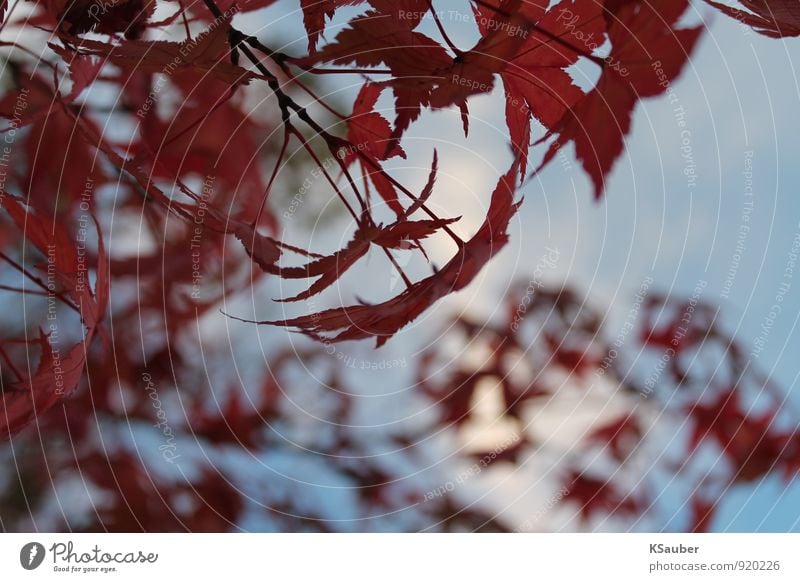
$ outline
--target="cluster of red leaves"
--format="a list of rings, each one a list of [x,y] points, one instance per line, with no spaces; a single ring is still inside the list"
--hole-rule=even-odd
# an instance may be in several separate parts
[[[80,314],[85,329],[73,348],[62,351],[68,382],[56,394],[54,357],[42,334],[26,345],[41,348],[41,366],[35,376],[19,372],[3,391],[7,410],[2,431],[9,435],[75,389],[92,339],[100,334],[110,286],[126,283],[138,286],[137,299],[115,307],[112,314],[125,330],[127,319],[151,320],[165,346],[193,319],[265,275],[309,282],[308,288],[282,301],[305,301],[335,285],[348,270],[377,250],[401,273],[406,289],[388,300],[351,305],[265,323],[293,328],[314,337],[338,341],[374,337],[382,344],[442,297],[466,287],[507,241],[506,229],[518,206],[516,191],[526,173],[534,127],[543,126],[538,142],[550,142],[543,164],[570,141],[600,196],[605,177],[621,153],[633,110],[639,98],[659,95],[684,66],[701,30],[676,28],[689,1],[564,0],[556,4],[518,0],[464,2],[463,9],[474,11],[481,37],[468,51],[455,47],[429,1],[329,0],[301,3],[309,54],[292,56],[270,49],[263,40],[244,34],[231,24],[234,13],[268,7],[270,0],[234,4],[209,0],[188,10],[168,2],[170,17],[154,20],[156,1],[134,0],[106,3],[41,1],[23,22],[10,15],[9,26],[38,27],[51,32],[46,51],[55,58],[33,62],[29,55],[42,49],[10,42],[13,85],[0,104],[0,113],[10,121],[12,171],[5,183],[2,209],[21,229],[18,237],[6,237],[4,261],[22,273],[26,287],[41,285],[27,247],[43,255],[56,237],[63,256],[54,263],[54,290],[41,290]],[[470,98],[491,91],[499,81],[505,89],[512,162],[492,193],[483,224],[465,241],[450,228],[457,217],[440,217],[429,208],[439,166],[435,151],[427,186],[418,194],[407,189],[384,168],[385,161],[404,156],[402,137],[425,109],[459,108],[468,132]],[[355,224],[352,239],[343,249],[327,254],[292,246],[277,238],[291,226],[280,220],[275,194],[295,145],[316,164]],[[337,136],[311,115],[309,77],[352,73],[368,76],[349,115],[324,105],[346,130]],[[398,256],[416,252],[426,258],[425,241],[444,236],[454,243],[450,261],[414,282],[401,269]],[[134,254],[102,251],[112,223],[138,220],[139,249]],[[369,4],[329,42],[320,47],[326,23],[340,7]],[[583,60],[601,69],[596,86],[585,92],[575,84],[568,70]],[[80,246],[82,276],[93,274],[95,288],[78,296],[74,290],[75,249]],[[248,111],[247,89],[269,96],[270,111]],[[375,109],[382,92],[393,93],[395,113],[392,123]],[[198,278],[196,253],[202,253],[203,297],[189,291]],[[438,24],[439,41],[417,30],[430,17]],[[87,215],[99,225],[92,244],[83,243]],[[183,41],[149,40],[158,33],[178,29]],[[121,353],[122,368],[141,364],[134,355]],[[15,369],[10,347],[2,355],[9,370]],[[110,88],[116,95],[103,103],[95,96]],[[306,259],[303,265],[286,264],[289,254]],[[236,253],[231,237],[241,243],[244,253]],[[658,76],[651,65],[661,63]]]
[[[719,501],[734,485],[757,482],[770,474],[779,474],[788,484],[800,470],[800,428],[796,423],[797,414],[790,399],[767,375],[759,371],[754,359],[719,323],[719,310],[708,304],[670,301],[656,296],[647,305],[641,339],[646,347],[657,350],[663,359],[669,358],[666,381],[676,386],[678,394],[668,402],[675,410],[675,418],[686,418],[689,435],[680,459],[672,469],[691,475],[697,480],[690,500],[693,516],[692,531],[707,531]],[[710,451],[717,457],[711,471],[705,470],[709,456],[699,462],[701,454]]]
[[[597,409],[623,410],[604,414],[566,449],[550,451],[565,460],[558,468],[562,480],[555,484],[561,504],[575,509],[586,527],[618,518],[624,526],[644,518],[654,528],[674,527],[676,516],[685,513],[689,531],[706,531],[723,496],[737,484],[752,483],[774,473],[789,481],[800,471],[800,436],[788,396],[760,372],[733,337],[724,330],[714,307],[696,300],[680,302],[653,295],[642,304],[637,331],[625,337],[625,345],[608,337],[602,325],[602,313],[587,305],[583,297],[568,289],[537,289],[531,301],[530,287],[509,293],[505,317],[491,326],[460,318],[453,323],[464,332],[462,344],[442,350],[430,349],[420,373],[420,385],[437,402],[441,424],[460,430],[481,410],[475,389],[488,379],[501,391],[503,404],[502,419],[515,425],[518,435],[513,446],[490,456],[496,461],[520,465],[559,446],[535,432],[536,410],[563,401],[571,408],[576,399],[601,402]],[[667,481],[682,484],[687,501],[683,512],[658,504]],[[674,435],[674,427],[683,425],[688,438],[664,439],[663,426]],[[617,395],[608,395],[609,382]],[[618,399],[624,406],[610,406]]]
[[[0,492],[4,530],[52,529],[59,531],[190,531],[194,532],[237,531],[254,515],[260,527],[284,531],[335,531],[347,526],[360,530],[397,528],[388,518],[403,512],[406,528],[442,531],[501,531],[506,529],[489,515],[444,496],[421,504],[425,491],[424,485],[407,477],[401,468],[423,465],[414,446],[421,438],[430,438],[436,427],[418,434],[410,432],[386,432],[366,438],[359,429],[351,393],[344,381],[345,366],[320,346],[306,351],[286,350],[272,359],[264,372],[264,383],[248,393],[234,378],[222,390],[215,390],[188,371],[177,379],[171,368],[180,362],[179,354],[153,356],[135,384],[104,393],[79,392],[65,403],[62,414],[43,416],[38,423],[39,435],[25,432],[13,441],[11,462],[17,470]],[[313,501],[328,490],[288,479],[279,472],[255,470],[283,456],[302,464],[318,458],[326,473],[335,475],[338,489],[348,491],[357,510],[350,525],[323,511],[329,501]],[[297,400],[315,400],[319,422],[310,427],[298,411]],[[158,411],[172,396],[179,397],[186,416],[166,419]],[[71,493],[70,502],[89,496],[79,511],[60,496],[70,494],[67,484],[79,476],[81,494]],[[92,386],[106,386],[101,358],[90,361]],[[250,464],[245,472],[229,465],[224,460],[244,455]],[[403,457],[400,463],[383,463],[376,450]],[[120,437],[124,432],[136,436],[133,446]],[[183,387],[180,391],[162,388],[172,382]]]
[[[533,294],[521,286],[508,295],[502,317],[491,325],[458,317],[447,338],[425,351],[418,373],[420,390],[430,398],[435,415],[424,425],[365,435],[360,428],[347,369],[325,346],[281,352],[268,363],[262,385],[248,391],[233,377],[222,390],[212,390],[199,372],[181,366],[186,356],[174,348],[150,355],[145,367],[123,371],[134,383],[112,386],[116,367],[97,353],[89,356],[89,381],[94,390],[78,392],[63,404],[62,412],[37,419],[38,433],[26,432],[13,441],[17,481],[2,495],[5,528],[24,530],[35,525],[62,482],[80,474],[84,486],[99,497],[88,519],[66,511],[46,522],[50,528],[122,531],[215,531],[236,529],[253,509],[280,531],[328,531],[340,527],[308,502],[313,495],[298,483],[286,493],[282,475],[271,477],[260,487],[252,485],[264,477],[249,469],[244,477],[220,459],[245,454],[251,461],[279,454],[319,457],[356,498],[358,530],[380,528],[380,516],[401,515],[407,529],[457,531],[504,531],[515,526],[461,505],[455,495],[429,495],[435,486],[407,477],[426,466],[418,447],[446,433],[459,434],[479,412],[475,390],[487,380],[501,393],[503,419],[518,431],[505,448],[465,453],[467,461],[523,467],[534,457],[555,452],[564,460],[559,466],[559,504],[588,527],[611,518],[630,524],[646,516],[653,527],[663,528],[675,518],[675,505],[658,508],[660,484],[667,480],[685,487],[688,529],[707,529],[719,502],[731,488],[777,473],[789,481],[800,469],[800,437],[787,422],[792,416],[784,393],[762,376],[719,322],[716,310],[698,301],[676,302],[656,295],[643,302],[637,331],[631,331],[623,344],[609,340],[601,314],[574,290],[537,288]],[[598,418],[567,450],[550,451],[556,445],[532,431],[531,411],[561,401],[575,402],[575,398],[623,398],[625,405]],[[167,476],[143,445],[158,446],[143,436],[154,429],[170,459],[184,456],[182,478]],[[159,399],[179,398],[185,416],[164,420]],[[671,431],[683,422],[686,437],[665,445],[659,424]],[[137,435],[136,446],[104,444],[121,430]],[[306,414],[319,415],[313,427],[302,424],[297,400],[314,402]],[[380,459],[389,452],[403,461],[388,464]],[[606,458],[606,471],[598,470],[598,457]],[[652,373],[666,359],[661,374]]]

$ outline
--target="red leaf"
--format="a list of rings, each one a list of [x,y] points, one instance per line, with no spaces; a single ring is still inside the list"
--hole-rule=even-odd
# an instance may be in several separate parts
[[[657,4],[637,0],[623,3],[609,19],[608,36],[612,47],[609,55],[604,61],[602,74],[595,88],[580,101],[571,112],[566,115],[556,130],[559,134],[546,155],[542,165],[550,161],[559,149],[571,141],[575,143],[576,155],[593,182],[596,199],[602,195],[605,178],[624,149],[624,137],[630,132],[632,113],[639,98],[656,96],[666,91],[669,83],[677,77],[700,36],[703,27],[675,30],[675,25],[688,6],[688,0],[666,0]]]
[[[712,501],[706,501],[694,496],[691,502],[691,528],[689,531],[692,533],[705,533],[709,531],[711,523],[716,511],[716,503]]]
[[[274,265],[281,256],[281,251],[275,240],[257,232],[254,228],[241,225],[236,228],[234,233],[236,237],[243,245],[247,253],[251,258],[255,262],[265,271],[270,272],[274,270]]]
[[[212,27],[193,38],[181,42],[132,40],[116,45],[88,39],[81,39],[65,36],[65,40],[76,46],[76,50],[79,55],[95,56],[121,67],[141,72],[160,73],[179,71],[184,72],[192,72],[202,77],[208,74],[231,86],[247,83],[258,75],[230,62],[230,49],[229,44],[230,18],[217,21]]]
[[[9,438],[19,432],[39,416],[44,414],[57,403],[71,395],[77,387],[84,370],[87,350],[92,338],[90,333],[84,341],[72,346],[66,354],[56,345],[51,344],[48,336],[42,333],[38,342],[42,346],[38,367],[33,376],[10,389],[6,387],[0,393],[2,405],[0,416],[0,437]]]
[[[687,410],[693,422],[693,431],[689,442],[690,451],[694,450],[702,443],[712,440],[716,442],[732,465],[734,481],[753,481],[788,461],[787,451],[793,435],[778,432],[775,426],[775,411],[768,410],[759,416],[747,413],[742,409],[738,392],[734,388],[719,394],[716,400],[708,404],[696,403]]]
[[[377,346],[382,345],[403,327],[418,317],[422,312],[444,296],[462,289],[470,283],[488,261],[504,247],[508,240],[507,227],[520,204],[513,201],[518,170],[516,162],[506,175],[501,177],[491,199],[486,219],[475,235],[461,247],[454,257],[437,273],[410,286],[399,295],[385,302],[373,305],[357,305],[332,309],[309,315],[280,321],[263,321],[257,323],[294,327],[311,336],[318,337],[324,334],[336,334],[329,338],[335,342],[377,336]]]
[[[636,415],[632,412],[592,432],[586,439],[587,443],[609,448],[611,455],[617,462],[624,463],[634,448],[641,441],[642,433]]]
[[[548,130],[553,130],[571,107],[583,96],[583,92],[575,85],[565,69],[575,64],[581,54],[593,52],[589,47],[602,45],[605,23],[601,16],[602,6],[594,2],[576,3],[564,1],[545,12],[532,10],[532,5],[528,5],[528,19],[536,23],[536,27],[524,37],[525,41],[518,49],[505,67],[502,76],[506,94],[506,117],[514,151],[522,156],[521,173],[525,173],[527,156],[530,140],[530,122],[534,117]]]
[[[280,268],[277,273],[286,278],[307,278],[317,276],[319,277],[307,290],[290,298],[279,300],[283,302],[292,302],[302,300],[317,294],[336,282],[346,271],[368,252],[371,241],[363,235],[362,231],[358,230],[353,238],[344,249],[338,251],[331,255],[320,258],[310,262],[304,266],[300,267]]]
[[[155,13],[156,4],[154,0],[116,0],[112,2],[102,3],[95,0],[67,0],[62,3],[65,7],[58,15],[59,27],[67,33],[75,35],[93,31],[98,33],[111,34],[118,32],[124,32],[126,37],[131,39],[140,37],[147,21]]]
[[[308,58],[298,60],[299,64],[310,66],[320,62],[330,62],[342,65],[355,64],[361,67],[376,67],[384,64],[391,70],[394,78],[387,82],[393,89],[396,101],[395,137],[399,137],[419,115],[423,106],[429,106],[431,90],[441,82],[441,72],[451,67],[452,59],[438,43],[426,35],[396,25],[391,16],[372,10],[350,21],[349,26],[340,32],[332,43],[325,46],[322,50]]]
[[[769,37],[775,38],[793,36],[800,36],[800,4],[795,0],[739,0],[741,4],[751,12],[744,11],[710,0],[706,0],[706,2],[731,17],[754,28],[759,33]]]
[[[325,18],[332,18],[337,8],[350,5],[356,5],[362,3],[363,0],[300,0],[300,5],[303,12],[303,20],[308,38],[308,50],[310,54],[315,51],[319,38],[325,30]]]
[[[613,481],[599,479],[588,476],[584,473],[572,472],[564,482],[567,492],[561,501],[573,501],[579,504],[581,517],[584,522],[588,521],[596,514],[614,514],[637,515],[641,512],[642,507],[639,501],[630,495],[625,495],[616,489]]]
[[[362,87],[356,100],[351,114],[348,120],[348,141],[359,150],[364,152],[376,160],[382,161],[395,156],[406,157],[405,153],[397,142],[392,139],[392,129],[386,119],[380,114],[372,110],[385,86],[382,84],[366,82]],[[349,164],[358,158],[357,152],[348,150],[344,160]]]
[[[315,52],[320,36],[325,32],[325,20],[333,17],[336,10],[342,7],[362,4],[366,0],[300,0],[304,24],[308,38],[308,48],[309,54]],[[386,25],[410,30],[416,27],[430,8],[429,0],[367,0],[377,13],[392,19],[391,25]]]
[[[386,227],[379,229],[379,233],[372,239],[375,243],[385,247],[391,248],[408,249],[412,247],[411,242],[417,242],[430,236],[442,229],[445,226],[456,222],[460,217],[454,218],[407,221],[398,222]]]
[[[363,224],[359,225],[352,239],[345,248],[330,255],[319,258],[301,267],[281,267],[268,269],[273,273],[288,279],[319,277],[306,291],[287,299],[281,299],[282,302],[294,302],[316,295],[333,284],[351,267],[368,252],[372,243],[389,248],[410,249],[421,240],[433,234],[441,228],[458,220],[457,218],[447,219],[412,221],[401,220],[386,227],[376,227]]]

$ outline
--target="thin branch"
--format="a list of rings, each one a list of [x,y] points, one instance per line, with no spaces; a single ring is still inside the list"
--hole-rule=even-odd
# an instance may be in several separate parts
[[[82,315],[81,310],[64,296],[63,292],[57,292],[51,291],[45,283],[13,259],[4,253],[0,251],[0,257],[7,262],[13,267],[27,277],[38,286],[46,292],[48,296],[52,295],[58,298],[68,306],[80,315]]]
[[[444,40],[453,53],[457,56],[460,56],[464,53],[456,47],[449,37],[441,22],[437,12],[434,7],[432,0],[428,0],[427,3],[432,14],[438,29]]]
[[[285,127],[282,145],[266,188],[256,216],[252,224],[254,228],[258,225],[264,210],[273,185],[281,167],[282,167],[284,158],[290,138],[290,132]]]

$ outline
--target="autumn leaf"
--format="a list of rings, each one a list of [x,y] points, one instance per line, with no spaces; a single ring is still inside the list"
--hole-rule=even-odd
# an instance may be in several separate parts
[[[430,103],[430,93],[442,78],[441,72],[452,66],[452,59],[439,43],[421,33],[393,25],[394,21],[391,16],[372,10],[350,21],[349,27],[338,33],[335,40],[310,57],[296,61],[301,65],[310,66],[323,62],[345,65],[353,64],[363,67],[377,67],[384,64],[392,71],[393,79],[386,82],[394,90],[396,115],[394,137],[399,137]]]
[[[543,165],[553,159],[558,151],[568,143],[574,142],[576,155],[592,182],[596,199],[601,196],[605,186],[606,177],[623,151],[625,137],[630,132],[633,112],[639,99],[663,94],[685,65],[702,31],[702,27],[675,29],[676,24],[689,5],[688,0],[670,0],[657,4],[637,0],[624,3],[611,3],[618,8],[607,16],[610,53],[602,62],[602,73],[594,89],[579,101],[571,111],[567,112],[553,133],[558,134],[545,156]],[[637,30],[636,35],[631,35],[630,30]]]
[[[230,60],[229,34],[230,28],[230,19],[222,19],[195,37],[182,42],[131,40],[117,44],[66,35],[62,35],[63,40],[73,46],[78,55],[96,57],[127,69],[134,69],[140,72],[159,73],[177,71],[194,73],[202,77],[207,74],[226,83],[232,87],[249,83],[251,79],[262,76],[234,64]]]
[[[740,22],[752,27],[759,33],[769,37],[776,38],[794,36],[800,36],[800,4],[793,0],[740,0],[740,4],[748,10],[746,11],[710,0],[706,0],[707,3]]]
[[[302,332],[315,337],[322,337],[326,334],[333,334],[328,339],[335,342],[375,336],[379,347],[434,303],[446,295],[461,290],[471,282],[487,262],[504,247],[508,240],[507,228],[519,205],[514,199],[518,169],[516,162],[505,176],[501,177],[492,196],[485,221],[473,237],[462,245],[456,254],[443,268],[432,275],[413,284],[397,296],[387,301],[372,305],[357,305],[326,310],[315,314],[277,321],[262,321],[257,323],[298,328]],[[348,256],[362,252],[363,243],[358,242]]]

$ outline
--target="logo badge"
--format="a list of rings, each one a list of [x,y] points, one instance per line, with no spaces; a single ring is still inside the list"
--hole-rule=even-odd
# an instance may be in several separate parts
[[[45,549],[43,545],[37,542],[30,542],[23,546],[20,552],[20,562],[23,568],[27,570],[33,570],[41,565],[45,557]]]

